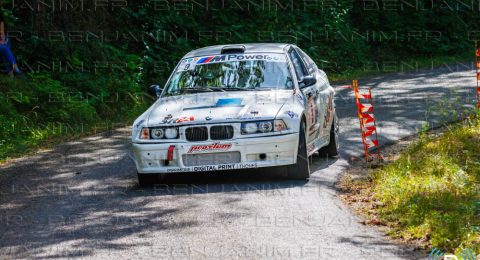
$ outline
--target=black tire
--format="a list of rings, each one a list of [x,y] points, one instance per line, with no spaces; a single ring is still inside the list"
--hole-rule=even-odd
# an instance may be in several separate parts
[[[309,160],[307,150],[306,139],[305,124],[306,123],[302,122],[300,128],[299,136],[299,140],[296,164],[291,165],[287,166],[288,178],[292,179],[305,180],[309,178],[310,176]]]
[[[337,116],[335,114],[332,124],[330,132],[330,141],[328,145],[324,147],[319,150],[319,155],[322,157],[331,157],[336,156],[338,155],[339,147],[339,143],[338,139],[339,135],[339,125]]]
[[[137,173],[137,175],[140,187],[141,186],[150,186],[154,184],[158,179],[158,175],[156,174],[145,174]]]

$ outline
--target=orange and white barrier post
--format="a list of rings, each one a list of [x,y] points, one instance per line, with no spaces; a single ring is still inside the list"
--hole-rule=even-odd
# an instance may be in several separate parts
[[[475,49],[476,63],[475,61],[476,67],[476,89],[477,105],[477,109],[480,109],[480,49],[478,46],[477,41],[475,41]]]
[[[379,148],[379,143],[376,122],[374,114],[374,107],[372,93],[369,87],[368,92],[364,90],[360,90],[358,84],[358,80],[353,80],[352,85],[354,92],[356,101],[357,109],[360,126],[362,141],[366,160],[371,161],[376,156],[379,162],[383,159],[378,148]],[[376,148],[375,152],[371,154],[371,148]]]

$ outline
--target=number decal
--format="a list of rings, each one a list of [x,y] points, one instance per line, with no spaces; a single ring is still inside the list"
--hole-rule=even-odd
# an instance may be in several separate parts
[[[327,128],[327,127],[330,122],[330,118],[332,118],[333,106],[333,97],[334,96],[330,95],[327,102],[328,103],[327,108],[325,115],[323,128]]]
[[[308,112],[309,110],[308,116],[308,120],[310,124],[309,132],[313,131],[317,122],[317,113],[318,113],[316,104],[315,103],[315,99],[312,97],[308,97]]]

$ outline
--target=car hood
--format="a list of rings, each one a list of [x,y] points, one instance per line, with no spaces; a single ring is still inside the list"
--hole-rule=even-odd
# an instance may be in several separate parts
[[[163,98],[159,99],[152,107],[149,113],[147,122],[148,126],[154,126],[176,124],[193,124],[212,123],[230,121],[253,120],[273,119],[284,105],[295,100],[295,95],[293,95],[293,90],[274,90],[270,91],[254,91],[224,92],[204,93]]]

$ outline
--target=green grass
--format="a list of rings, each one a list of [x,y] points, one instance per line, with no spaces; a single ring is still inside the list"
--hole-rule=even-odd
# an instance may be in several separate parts
[[[51,148],[55,145],[83,137],[114,130],[117,128],[122,127],[129,126],[133,120],[131,117],[125,117],[123,118],[119,118],[115,121],[111,120],[102,120],[97,123],[90,123],[70,125],[57,122],[33,126],[30,126],[23,131],[23,135],[13,136],[7,140],[4,139],[0,140],[0,165],[10,159],[16,158],[30,154],[43,149],[47,149]]]
[[[152,103],[153,99],[147,96],[144,90],[134,81],[134,77],[124,79],[113,76],[105,79],[98,77],[85,76],[81,78],[75,78],[76,75],[69,75],[68,80],[55,79],[47,74],[31,74],[25,79],[12,79],[0,74],[0,163],[12,158],[23,156],[43,148],[49,148],[56,144],[77,138],[111,130],[128,125]]]
[[[419,141],[402,153],[398,160],[377,171],[373,172],[372,191],[375,200],[381,201],[384,206],[379,208],[378,213],[381,220],[393,228],[390,234],[408,240],[416,239],[429,241],[432,246],[446,251],[459,253],[463,248],[469,248],[478,254],[480,250],[480,121],[478,116],[469,122],[450,128],[442,135],[438,137],[423,136]]]

